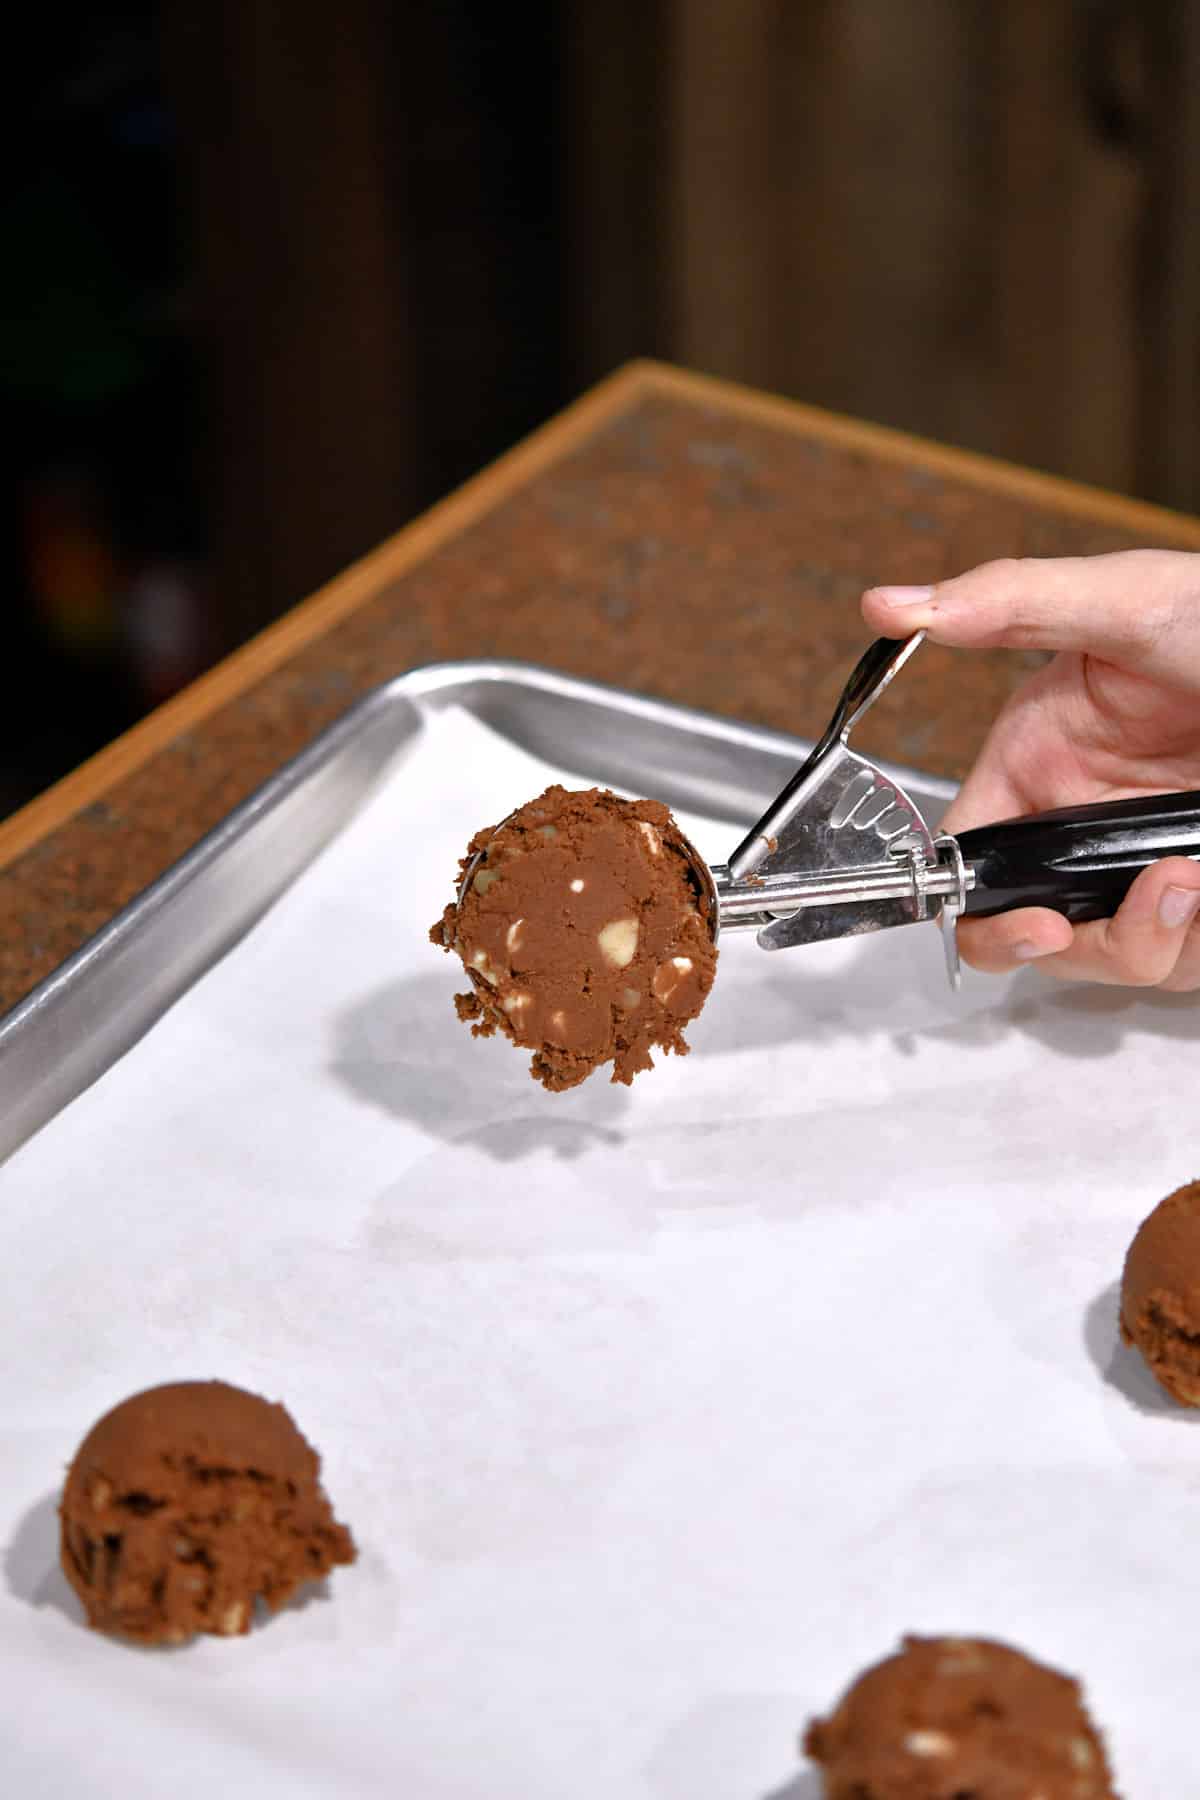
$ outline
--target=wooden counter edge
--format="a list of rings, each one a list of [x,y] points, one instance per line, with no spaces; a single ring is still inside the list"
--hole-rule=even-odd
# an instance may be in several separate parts
[[[635,361],[619,369],[456,491],[430,509],[0,825],[0,870],[101,796],[179,736],[246,691],[334,627],[384,586],[479,518],[651,393],[820,439],[870,457],[897,462],[1037,505],[1087,518],[1149,541],[1168,539],[1200,549],[1200,521],[1157,506],[753,390],[728,381],[651,361]]]
[[[920,468],[928,473],[1094,521],[1146,539],[1173,538],[1179,546],[1200,549],[1200,518],[993,457],[758,391],[728,380],[679,369],[652,360],[628,364],[621,374],[640,377],[638,389],[712,406],[772,427],[819,438],[839,448]]]

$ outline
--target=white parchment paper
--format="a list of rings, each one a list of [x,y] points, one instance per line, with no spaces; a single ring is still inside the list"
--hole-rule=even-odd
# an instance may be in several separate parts
[[[688,1060],[669,1059],[629,1091],[600,1084],[546,1097],[508,1044],[473,1042],[452,1015],[453,965],[424,942],[465,839],[554,776],[465,716],[438,717],[385,788],[269,916],[124,1061],[0,1171],[0,1786],[12,1796],[411,1796],[415,1800],[813,1800],[818,1786],[797,1764],[796,1730],[905,1630],[996,1634],[1082,1676],[1130,1798],[1176,1800],[1195,1789],[1200,1432],[1116,1345],[1114,1285],[1131,1231],[1160,1195],[1198,1172],[1196,1002],[974,978],[952,999],[932,928],[773,958],[732,937]],[[246,1639],[147,1654],[87,1632],[56,1564],[54,1504],[63,1466],[92,1419],[130,1391],[161,1380],[216,1375],[283,1399],[323,1454],[327,1488],[362,1549],[359,1564]],[[734,833],[682,819],[715,861]]]

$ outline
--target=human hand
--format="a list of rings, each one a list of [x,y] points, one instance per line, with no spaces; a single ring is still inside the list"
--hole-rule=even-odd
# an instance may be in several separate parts
[[[1053,661],[1030,677],[1003,708],[944,824],[953,831],[1052,808],[1200,787],[1200,554],[1140,550],[1093,557],[994,561],[931,588],[874,588],[863,595],[863,616],[879,634],[899,638],[924,628],[934,642],[972,649],[1012,648],[1056,651]],[[961,953],[975,967],[998,974],[1035,959],[1046,972],[1068,978],[1179,991],[1200,990],[1200,863],[1178,856],[1158,862],[1138,876],[1115,917],[1074,926],[1055,912],[1037,907],[958,924]]]

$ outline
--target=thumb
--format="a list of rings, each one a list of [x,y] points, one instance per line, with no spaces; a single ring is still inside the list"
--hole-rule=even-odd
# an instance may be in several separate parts
[[[1005,648],[1084,652],[1178,687],[1200,688],[1200,554],[1155,550],[1138,550],[1088,557],[1049,559],[1009,559],[987,563],[930,588],[872,588],[863,597],[863,613],[870,625],[885,636],[906,636],[923,627],[936,643],[980,649]]]

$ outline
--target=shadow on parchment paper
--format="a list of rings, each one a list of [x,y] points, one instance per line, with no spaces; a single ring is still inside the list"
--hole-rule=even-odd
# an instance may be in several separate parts
[[[801,1710],[794,1696],[740,1694],[716,1696],[695,1706],[669,1730],[649,1759],[647,1773],[657,1800],[698,1800],[698,1796],[718,1795],[729,1800],[821,1800],[822,1791],[819,1773],[808,1765],[777,1785],[745,1791],[735,1786],[731,1771],[751,1769],[773,1760],[778,1746],[781,1762],[800,1759]],[[706,1772],[698,1781],[697,1771]]]
[[[793,1042],[819,1049],[885,1031],[902,1055],[915,1055],[922,1041],[942,1041],[964,1051],[991,1047],[1015,1032],[1035,1040],[1058,1055],[1090,1060],[1118,1054],[1133,1031],[1194,1043],[1200,1042],[1200,1010],[1195,997],[1101,986],[1065,985],[1029,970],[1002,984],[997,980],[995,1002],[987,1004],[987,989],[976,978],[962,1003],[941,990],[942,973],[931,964],[928,938],[917,956],[904,954],[903,931],[864,944],[857,960],[836,974],[816,973],[803,948],[767,956],[747,942],[729,947],[728,956],[760,956],[765,969],[751,981],[740,980],[736,996],[723,997],[719,982],[703,1020],[694,1028],[695,1054],[705,1057]],[[930,1021],[930,979],[937,983],[937,1017]]]
[[[899,953],[899,946],[873,946],[842,974],[813,973],[802,949],[769,957],[749,944],[738,944],[727,954],[758,959],[751,978],[718,985],[707,1011],[689,1032],[697,1060],[795,1042],[819,1051],[886,1031],[901,1054],[917,1055],[921,1042],[945,1042],[964,1053],[989,1048],[1014,1033],[1033,1039],[1060,1056],[1089,1060],[1119,1054],[1131,1033],[1146,1033],[1191,1043],[1200,1042],[1200,1008],[1193,997],[1096,986],[1064,986],[1029,971],[997,988],[997,1001],[954,1016],[948,995],[935,1022],[915,1023],[929,1010],[929,962]],[[331,1074],[363,1102],[449,1142],[475,1145],[495,1161],[509,1164],[542,1150],[567,1160],[592,1149],[623,1145],[622,1119],[631,1104],[629,1090],[610,1083],[602,1070],[577,1090],[548,1097],[528,1074],[529,1057],[502,1039],[474,1040],[453,1012],[454,972],[450,969],[395,981],[357,1001],[336,1020],[330,1064]]]
[[[761,1797],[761,1800],[823,1800],[824,1790],[819,1773],[815,1771],[807,1771],[801,1773],[782,1787],[776,1788]]]
[[[1168,1419],[1180,1425],[1200,1424],[1200,1409],[1187,1408],[1172,1400],[1152,1376],[1139,1352],[1121,1341],[1119,1330],[1120,1282],[1115,1282],[1104,1289],[1086,1308],[1083,1335],[1088,1354],[1104,1381],[1114,1388],[1138,1411],[1147,1416]]]
[[[1131,1031],[1184,1042],[1200,1042],[1200,1009],[1195,995],[1162,993],[1097,985],[1066,986],[1028,970],[1012,985],[1010,1003],[1003,1009],[1016,1027],[1059,1053],[1089,1059],[1119,1053]]]
[[[5,1550],[4,1565],[6,1584],[14,1597],[37,1609],[49,1608],[62,1612],[74,1623],[84,1624],[83,1607],[63,1574],[59,1560],[58,1492],[44,1497],[25,1513]]]
[[[618,1146],[624,1141],[618,1125],[630,1102],[627,1090],[611,1085],[602,1070],[576,1091],[548,1096],[529,1074],[529,1056],[501,1038],[477,1040],[455,1015],[453,996],[463,983],[448,964],[446,971],[398,980],[356,1002],[336,1020],[330,1073],[362,1101],[447,1141],[475,1145],[499,1162],[512,1162],[543,1149],[567,1159],[596,1146]]]

